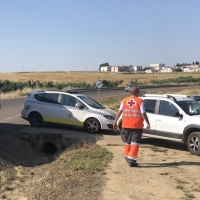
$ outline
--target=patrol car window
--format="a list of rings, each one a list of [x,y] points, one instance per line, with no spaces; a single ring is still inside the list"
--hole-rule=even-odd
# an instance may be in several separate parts
[[[64,93],[61,97],[61,99],[60,103],[67,106],[74,107],[75,107],[75,106],[77,103],[81,103],[82,104],[78,99],[74,97],[69,95],[64,95]]]
[[[98,109],[103,109],[106,107],[103,107],[103,106],[92,99],[86,96],[77,96],[87,104],[92,107]]]
[[[56,93],[45,93],[43,97],[44,101],[51,103],[58,103],[58,95],[60,94]]]
[[[145,111],[148,113],[154,113],[155,112],[156,100],[149,100],[145,99],[144,102]]]
[[[180,111],[171,103],[166,101],[160,101],[159,114],[161,115],[170,116],[172,117],[176,115],[174,114]]]
[[[57,105],[58,101],[58,93],[40,93],[42,94],[38,94],[34,95],[35,99],[37,99],[39,101],[51,103],[56,103]]]
[[[44,93],[40,94],[38,94],[34,95],[35,99],[39,101],[43,101],[43,99]]]

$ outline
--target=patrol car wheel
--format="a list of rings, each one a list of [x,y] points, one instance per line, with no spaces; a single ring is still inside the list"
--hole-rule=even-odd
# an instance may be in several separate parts
[[[200,132],[194,132],[190,134],[187,140],[187,144],[188,150],[189,150],[191,154],[199,156],[200,154]]]
[[[33,127],[38,127],[42,126],[43,122],[42,116],[37,112],[32,112],[29,116],[28,120],[29,120],[30,125]]]
[[[100,124],[98,120],[94,118],[89,118],[91,119],[86,120],[85,125],[85,130],[86,128],[87,132],[92,133],[98,133],[100,130],[101,129]]]

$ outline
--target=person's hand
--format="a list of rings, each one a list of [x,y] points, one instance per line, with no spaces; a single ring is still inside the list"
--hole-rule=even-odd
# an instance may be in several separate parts
[[[117,123],[115,123],[117,122],[113,123],[113,128],[116,132],[117,130]]]
[[[150,130],[150,124],[147,124],[147,130]]]

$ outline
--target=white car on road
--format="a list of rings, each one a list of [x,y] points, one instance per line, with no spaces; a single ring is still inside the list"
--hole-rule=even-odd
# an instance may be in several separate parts
[[[64,92],[41,91],[37,91],[31,93],[27,98],[24,103],[23,109],[21,113],[21,117],[29,121],[30,125],[34,127],[38,127],[42,126],[43,122],[69,125],[83,128],[89,132],[94,133],[98,132],[102,129],[112,130],[114,121],[116,114],[113,110],[107,109],[89,97],[81,94],[72,94]]]
[[[192,98],[190,96],[169,94],[164,95],[148,94],[141,97],[144,101],[144,106],[151,125],[151,129],[149,130],[145,129],[146,125],[144,122],[143,136],[146,136],[154,138],[164,139],[178,141],[182,142],[187,145],[188,149],[192,154],[196,155],[200,155],[200,102],[196,101]],[[121,129],[122,117],[120,117],[118,121],[118,126],[121,130],[121,135],[123,140],[123,130]]]

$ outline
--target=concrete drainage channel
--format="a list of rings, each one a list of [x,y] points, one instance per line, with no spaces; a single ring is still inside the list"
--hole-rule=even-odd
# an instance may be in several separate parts
[[[53,155],[60,152],[65,149],[71,146],[77,142],[79,141],[71,138],[64,138],[62,133],[41,133],[29,134],[25,133],[20,135],[20,138],[25,140],[30,143],[31,143],[32,146],[40,151],[46,155]]]

